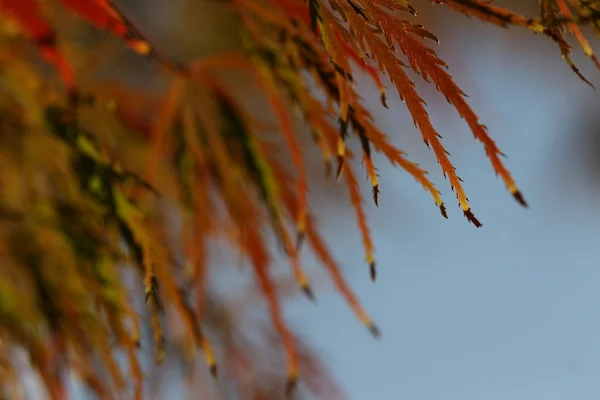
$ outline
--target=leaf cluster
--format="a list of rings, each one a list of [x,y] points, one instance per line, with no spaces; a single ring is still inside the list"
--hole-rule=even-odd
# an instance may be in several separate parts
[[[216,376],[218,359],[214,344],[222,350],[225,333],[216,329],[215,340],[209,342],[206,332],[211,297],[208,282],[216,267],[209,264],[211,240],[223,237],[247,262],[285,353],[287,362],[287,394],[291,394],[306,366],[299,342],[283,318],[282,301],[272,269],[271,235],[285,253],[298,288],[313,300],[315,292],[300,259],[303,243],[313,251],[336,287],[361,322],[377,337],[379,331],[352,291],[317,228],[310,202],[305,149],[295,128],[290,108],[304,121],[329,173],[346,184],[372,279],[376,279],[375,251],[350,145],[356,141],[375,205],[379,204],[380,186],[373,155],[379,153],[391,164],[411,175],[430,195],[443,217],[449,217],[441,194],[420,166],[408,158],[375,124],[371,112],[355,87],[355,75],[365,74],[379,90],[382,107],[387,107],[387,81],[406,105],[425,144],[432,150],[467,220],[477,227],[483,226],[472,210],[461,180],[409,72],[416,72],[424,82],[434,85],[461,116],[511,194],[523,207],[527,205],[497,146],[448,71],[448,65],[435,53],[436,35],[410,20],[418,11],[405,0],[228,0],[221,3],[231,11],[244,45],[242,51],[213,54],[185,64],[156,49],[140,29],[111,0],[1,0],[0,14],[9,18],[0,23],[0,343],[0,389],[12,387],[16,374],[12,349],[23,347],[53,398],[63,398],[65,371],[74,370],[102,397],[109,397],[133,383],[136,397],[142,397],[143,374],[139,359],[141,316],[135,305],[140,293],[125,283],[129,273],[142,288],[147,320],[152,330],[155,359],[160,363],[164,354],[166,313],[172,311],[181,319],[191,348],[200,348],[210,371]],[[57,9],[70,11],[98,29],[108,32],[167,73],[168,88],[153,104],[153,118],[140,118],[139,104],[85,88],[79,81],[77,68],[60,46],[72,40],[52,18]],[[588,0],[540,0],[540,17],[526,17],[479,0],[436,0],[459,12],[503,27],[515,25],[546,35],[557,44],[564,58],[578,76],[589,83],[572,62],[566,36],[571,33],[595,65],[600,65],[579,26],[587,24],[600,31],[600,2]],[[246,75],[269,107],[276,126],[257,120],[220,76],[224,70]],[[183,222],[179,232],[172,234],[169,222],[174,212]],[[116,353],[126,355],[128,372],[123,372]],[[280,149],[288,154],[289,166],[274,155]],[[278,142],[268,139],[271,130],[278,134]],[[30,43],[38,50],[35,54],[23,43]]]

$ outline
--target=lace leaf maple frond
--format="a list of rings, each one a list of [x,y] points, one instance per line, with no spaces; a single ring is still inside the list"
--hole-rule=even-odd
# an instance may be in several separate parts
[[[532,30],[536,32],[542,32],[544,28],[540,21],[520,15],[504,8],[494,6],[489,2],[477,0],[433,0],[434,3],[443,4],[470,17],[474,17],[493,24],[503,27],[507,27],[511,25],[524,27]]]
[[[387,108],[387,81],[405,104],[426,145],[431,149],[467,220],[479,227],[465,190],[410,71],[435,87],[459,113],[484,149],[496,174],[521,206],[527,204],[502,159],[502,153],[433,48],[438,38],[428,30],[409,21],[418,11],[405,0],[232,0],[217,2],[231,13],[232,32],[241,37],[242,49],[205,56],[186,64],[155,48],[134,22],[111,0],[0,0],[0,45],[0,272],[5,279],[0,279],[0,396],[18,379],[18,367],[12,356],[15,350],[24,348],[47,391],[54,399],[65,398],[65,374],[75,372],[87,386],[105,399],[130,389],[141,400],[145,379],[140,348],[148,325],[156,364],[168,356],[171,328],[165,318],[174,314],[181,322],[185,354],[203,353],[207,369],[214,377],[222,371],[240,387],[249,385],[238,369],[251,370],[259,360],[242,352],[231,336],[231,329],[246,333],[246,326],[215,312],[225,307],[211,292],[211,278],[224,268],[211,262],[212,241],[220,239],[243,259],[263,300],[286,365],[287,395],[303,380],[298,390],[310,389],[303,347],[286,321],[270,238],[283,250],[296,288],[314,300],[315,293],[301,259],[302,243],[311,250],[357,319],[376,337],[381,332],[354,294],[319,229],[309,197],[310,184],[302,135],[310,136],[324,163],[325,173],[346,186],[371,278],[377,277],[375,246],[354,158],[360,157],[375,205],[379,207],[381,187],[374,154],[409,174],[427,191],[445,219],[448,215],[441,194],[418,164],[412,161],[381,131],[356,87],[355,76],[363,74],[376,88],[381,106]],[[63,52],[63,44],[76,40],[52,17],[57,9],[78,15],[82,21],[115,37],[140,56],[148,58],[164,73],[167,90],[148,96],[123,86],[115,90],[82,85],[80,66]],[[480,0],[435,0],[459,12],[499,26],[520,26],[553,39],[573,71],[588,83],[571,60],[567,35],[573,35],[585,54],[600,66],[579,26],[587,24],[600,33],[600,4],[593,0],[541,0],[540,17],[525,17]],[[221,75],[224,70],[245,75],[274,123],[259,121]],[[27,40],[55,70],[49,74],[26,49]],[[271,399],[281,397],[253,388],[250,392]],[[297,129],[292,110],[308,129]],[[173,228],[172,219],[181,219],[181,228]]]
[[[517,188],[514,181],[498,157],[500,152],[464,99],[464,93],[453,81],[445,70],[446,64],[438,58],[434,51],[416,38],[437,40],[434,36],[422,28],[400,19],[379,8],[380,5],[403,11],[411,11],[407,7],[391,2],[358,2],[363,10],[358,16],[347,3],[331,0],[335,5],[334,9],[340,10],[346,16],[351,31],[362,52],[370,54],[382,72],[387,72],[391,81],[396,87],[401,98],[406,104],[426,144],[432,148],[444,173],[449,179],[452,188],[456,191],[459,203],[466,217],[477,226],[481,225],[472,212],[460,180],[448,157],[448,153],[440,141],[441,137],[431,123],[424,102],[417,92],[413,83],[404,70],[405,64],[396,57],[395,48],[397,44],[406,57],[411,68],[422,76],[426,81],[432,80],[436,86],[457,109],[462,117],[466,119],[476,138],[482,141],[496,171],[503,179],[511,192],[524,205],[524,200]]]
[[[462,13],[502,27],[507,27],[511,25],[524,27],[538,33],[542,33],[558,44],[560,50],[563,57],[575,74],[587,84],[594,87],[581,73],[572,60],[571,55],[571,48],[564,36],[567,32],[573,35],[586,55],[593,61],[596,67],[600,68],[600,63],[596,57],[589,43],[579,28],[579,24],[592,24],[596,34],[600,33],[600,5],[596,1],[580,0],[540,0],[540,17],[526,17],[503,8],[493,6],[480,0],[433,0],[437,3],[444,4]]]

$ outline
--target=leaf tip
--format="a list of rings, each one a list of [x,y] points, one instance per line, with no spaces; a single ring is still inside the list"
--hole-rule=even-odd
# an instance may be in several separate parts
[[[387,99],[385,91],[382,91],[380,96],[380,100],[384,108],[389,109],[389,107],[387,103]]]
[[[218,377],[218,367],[216,363],[211,363],[213,364],[209,365],[209,371],[211,376],[215,379],[219,378]]]
[[[285,395],[287,399],[291,398],[294,393],[297,386],[298,381],[298,377],[296,373],[291,371],[288,375],[285,388]]]
[[[371,321],[371,322],[368,323],[367,327],[370,333],[373,337],[377,339],[381,338],[381,332],[379,328],[375,323]]]
[[[443,202],[437,207],[439,207],[441,214],[445,219],[448,219],[448,216],[446,208],[444,203]]]
[[[530,207],[529,206],[524,197],[521,191],[517,190],[515,190],[510,194],[512,194],[516,201],[522,206],[526,208]]]
[[[336,180],[339,180],[343,171],[344,165],[344,157],[342,156],[338,156],[338,163],[336,171]]]
[[[379,207],[379,194],[380,192],[378,183],[372,186],[373,199],[376,207]]]
[[[296,251],[299,252],[304,242],[305,238],[305,232],[300,230],[297,232],[296,245]]]
[[[475,227],[479,228],[483,226],[481,222],[477,219],[470,208],[467,209],[463,211],[463,212],[468,221],[474,225]]]
[[[316,301],[316,297],[312,288],[308,282],[302,284],[301,289],[308,299],[314,302]]]
[[[370,261],[369,264],[370,275],[371,279],[374,282],[376,280],[377,276],[377,270],[375,261]]]

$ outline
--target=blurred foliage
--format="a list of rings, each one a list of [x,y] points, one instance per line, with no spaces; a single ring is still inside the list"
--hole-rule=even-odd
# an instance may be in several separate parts
[[[31,369],[51,398],[64,398],[67,378],[73,374],[102,399],[126,393],[142,399],[146,383],[141,346],[146,326],[150,327],[154,358],[159,364],[175,338],[176,327],[182,330],[179,351],[185,365],[199,348],[212,375],[224,375],[220,396],[228,398],[275,399],[293,394],[332,399],[339,394],[320,365],[284,321],[280,288],[272,273],[271,235],[288,257],[296,284],[311,300],[315,294],[298,256],[304,242],[311,248],[360,321],[376,336],[380,333],[351,290],[320,235],[310,211],[305,153],[287,110],[293,109],[309,128],[329,172],[346,182],[372,279],[377,278],[374,249],[349,145],[351,137],[359,140],[362,160],[376,206],[379,198],[379,181],[372,155],[375,151],[414,177],[429,192],[444,218],[448,216],[442,197],[422,169],[391,144],[387,136],[377,128],[354,83],[354,74],[364,74],[375,83],[387,108],[384,74],[404,101],[427,146],[433,151],[466,219],[480,228],[456,171],[407,70],[414,71],[437,88],[464,119],[476,139],[482,143],[494,169],[519,204],[527,203],[501,159],[501,152],[430,45],[438,40],[430,31],[407,20],[417,9],[403,0],[233,0],[220,2],[233,38],[227,51],[210,51],[188,63],[157,49],[119,4],[106,0],[0,0],[0,113],[0,391],[5,398],[18,398],[26,372],[16,358],[24,349]],[[573,63],[565,36],[570,33],[596,65],[600,66],[579,26],[587,24],[600,31],[600,1],[540,0],[540,17],[525,17],[480,0],[436,0],[455,10],[500,26],[517,25],[545,35],[557,43],[564,58],[579,77],[589,83]],[[223,269],[209,262],[214,239],[222,239],[246,261],[267,304],[270,325],[254,324],[241,317],[245,312],[211,292],[210,277]],[[93,84],[93,73],[119,51],[119,42],[151,61],[150,76],[161,77],[148,90],[134,89],[125,80]],[[223,71],[232,71],[248,81],[258,100],[269,104],[275,123],[260,120],[222,78]],[[275,156],[280,148],[285,152],[284,162]],[[283,348],[284,361],[271,348]],[[181,229],[173,229],[174,219],[182,220]],[[282,369],[288,374],[284,391]]]

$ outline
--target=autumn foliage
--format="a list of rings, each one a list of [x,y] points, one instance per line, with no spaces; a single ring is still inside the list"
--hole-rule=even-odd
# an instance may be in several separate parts
[[[190,348],[200,349],[212,374],[217,375],[220,354],[233,354],[223,331],[213,330],[213,341],[206,332],[216,309],[207,285],[211,239],[222,238],[248,261],[287,359],[287,395],[291,395],[298,380],[310,374],[298,341],[284,320],[277,285],[270,268],[273,257],[269,239],[273,235],[286,254],[298,287],[311,299],[315,294],[298,255],[305,246],[312,250],[362,324],[377,336],[379,330],[350,289],[317,228],[309,203],[305,152],[320,151],[327,171],[347,187],[372,280],[377,277],[375,253],[358,180],[363,177],[348,160],[359,156],[372,188],[373,202],[378,205],[380,189],[374,154],[381,153],[389,162],[412,176],[427,191],[444,218],[449,216],[441,194],[424,171],[379,130],[355,85],[355,74],[364,73],[379,90],[382,108],[392,88],[404,102],[426,145],[432,150],[465,218],[476,227],[482,227],[469,202],[461,180],[443,144],[440,128],[433,125],[409,69],[434,86],[460,114],[509,192],[523,207],[527,205],[497,146],[435,50],[437,39],[428,29],[410,22],[418,8],[403,0],[222,0],[237,20],[235,31],[243,43],[242,51],[217,53],[183,64],[155,47],[113,0],[0,0],[0,321],[0,387],[10,398],[20,379],[13,355],[16,348],[24,349],[51,397],[63,398],[66,372],[74,372],[103,398],[127,391],[142,399],[144,374],[139,357],[140,333],[147,322],[151,327],[156,361],[160,362],[165,351],[164,314],[176,312],[185,328]],[[108,32],[163,69],[170,85],[157,101],[140,101],[142,94],[97,90],[79,84],[77,63],[63,49],[77,38],[55,21],[59,12],[73,13],[96,29]],[[433,0],[466,15],[503,27],[519,26],[544,35],[558,44],[561,54],[575,73],[589,84],[571,60],[567,35],[572,35],[587,56],[600,65],[579,26],[588,25],[600,32],[600,2],[588,0],[540,0],[540,16],[526,17],[478,0]],[[276,126],[257,119],[219,76],[225,69],[247,74],[268,103]],[[304,148],[294,127],[293,109],[311,131],[316,150]],[[289,168],[273,155],[281,143],[289,156]],[[173,234],[169,220],[175,213],[182,221],[180,232]],[[146,308],[144,319],[135,306],[141,296]],[[359,142],[361,154],[353,154],[348,143]],[[152,117],[144,114],[142,105],[151,105]],[[281,141],[274,142],[268,134],[276,131]],[[144,294],[132,289],[141,282]],[[274,398],[255,393],[252,398]]]

